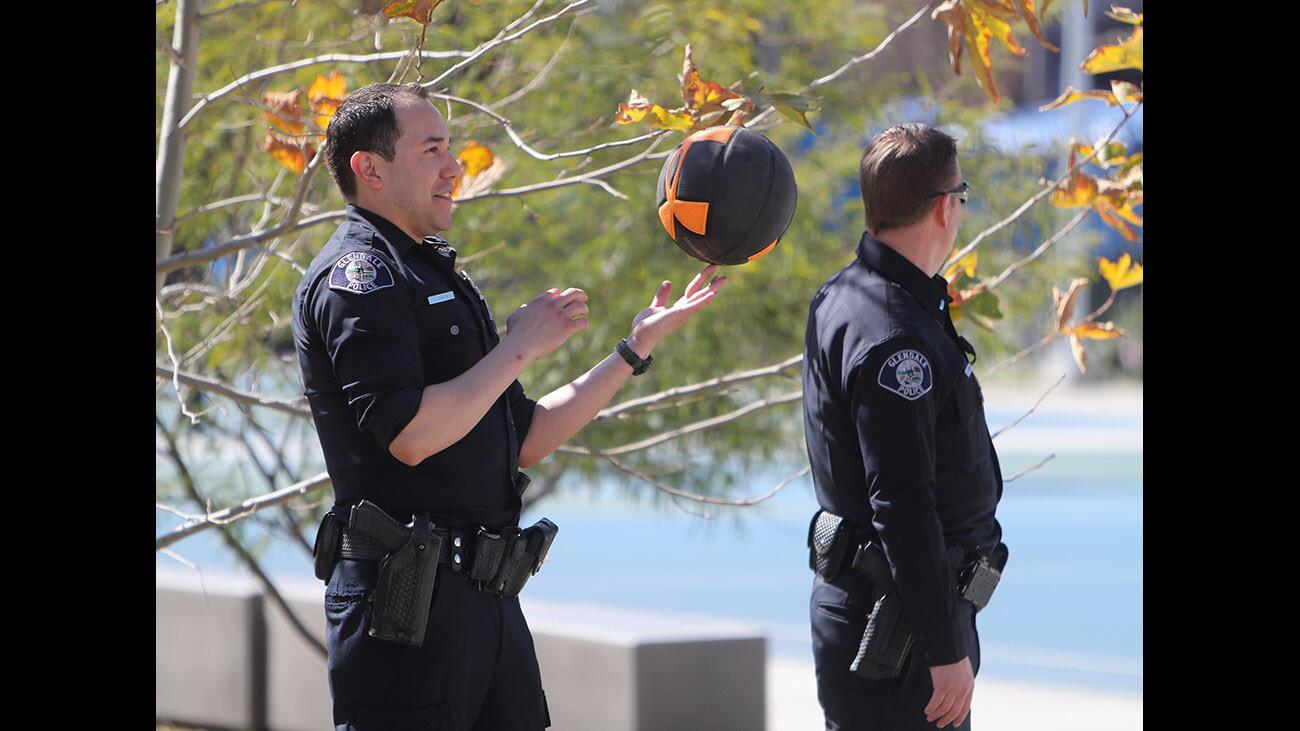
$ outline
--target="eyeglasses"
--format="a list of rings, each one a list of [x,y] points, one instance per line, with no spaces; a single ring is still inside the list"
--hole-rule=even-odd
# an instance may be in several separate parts
[[[965,205],[967,202],[967,197],[971,187],[968,181],[963,180],[959,185],[952,189],[931,194],[932,197],[947,195],[957,195],[961,204]]]

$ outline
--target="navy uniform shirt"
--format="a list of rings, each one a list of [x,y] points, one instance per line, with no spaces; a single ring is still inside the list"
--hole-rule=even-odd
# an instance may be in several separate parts
[[[467,275],[455,272],[456,251],[436,236],[417,243],[389,221],[372,212],[350,204],[346,218],[309,267],[297,291],[294,306],[294,338],[306,391],[338,505],[347,506],[366,498],[396,517],[427,510],[435,523],[446,526],[484,526],[493,531],[517,523],[521,502],[513,481],[519,450],[531,424],[535,405],[516,380],[463,439],[410,468],[390,454],[387,447],[416,414],[424,386],[448,381],[464,373],[500,341],[488,305]]]
[[[954,329],[948,308],[947,280],[928,276],[897,252],[866,233],[858,246],[856,259],[821,287],[812,301],[805,339],[803,378],[805,433],[816,494],[821,508],[845,518],[867,540],[879,540],[891,564],[907,618],[924,658],[930,666],[954,663],[969,653],[962,645],[955,588],[949,577],[945,545],[958,544],[989,553],[1000,542],[1001,528],[993,516],[1002,492],[1002,476],[984,416],[982,393],[966,357],[975,350]]]

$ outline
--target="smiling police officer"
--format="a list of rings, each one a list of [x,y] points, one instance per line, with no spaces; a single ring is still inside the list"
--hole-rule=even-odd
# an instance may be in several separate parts
[[[667,306],[672,283],[665,281],[612,354],[574,381],[534,402],[516,379],[528,364],[550,353],[587,325],[588,297],[580,288],[550,289],[513,312],[501,339],[488,304],[466,272],[456,270],[456,250],[435,235],[452,225],[452,191],[461,173],[446,124],[418,85],[373,84],[345,98],[327,128],[327,165],[348,204],[345,219],[307,270],[295,297],[294,334],[305,387],[336,498],[316,537],[316,573],[326,581],[328,671],[336,726],[361,731],[537,729],[550,725],[533,642],[516,598],[525,581],[539,569],[557,527],[545,519],[521,532],[518,522],[527,477],[519,470],[544,458],[586,425],[624,383],[650,366],[652,348],[714,298],[725,281],[712,266],[698,274],[675,305]]]
[[[953,248],[969,186],[962,178],[953,137],[922,124],[901,124],[879,133],[868,146],[861,161],[860,176],[868,231],[860,238],[855,260],[824,284],[813,298],[806,332],[803,369],[805,434],[819,505],[809,530],[810,562],[816,573],[810,609],[819,698],[829,729],[880,729],[969,728],[969,710],[980,659],[974,613],[987,603],[1008,556],[994,514],[1002,492],[1002,476],[985,420],[981,390],[973,374],[974,348],[955,331],[948,308],[947,281],[937,274]]]

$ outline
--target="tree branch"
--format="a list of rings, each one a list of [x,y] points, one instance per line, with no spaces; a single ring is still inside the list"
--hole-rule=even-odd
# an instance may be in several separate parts
[[[675,387],[647,396],[626,401],[598,412],[594,419],[599,420],[614,418],[621,418],[642,409],[666,400],[691,395],[700,392],[776,375],[794,366],[802,363],[803,355],[798,355],[779,363],[747,371],[735,372],[694,384]]]
[[[633,166],[645,160],[654,158],[651,152],[664,137],[654,136],[650,145],[643,151],[637,155],[620,162],[570,178],[496,191],[488,191],[463,198],[459,198],[454,201],[458,204],[491,198],[520,196],[532,193],[581,183],[608,175]],[[668,150],[664,155],[672,154]]]
[[[1031,414],[1035,412],[1037,408],[1053,390],[1065,380],[1068,374],[1062,374],[1059,379],[1048,388],[1031,407],[1027,412],[1009,424],[1003,427],[991,435],[991,439],[995,439],[1001,434],[1017,425]]]
[[[239,236],[218,245],[190,251],[160,259],[156,263],[156,273],[163,274],[178,269],[214,260],[248,247],[257,245],[264,239],[278,237],[302,229],[330,221],[341,219],[346,216],[346,210],[335,210],[313,216],[297,221],[287,221],[274,227]]]
[[[1040,468],[1056,456],[1054,454],[1050,454],[1049,456],[1038,463],[1025,469],[1011,477],[1003,480],[1004,484],[1012,482],[1027,474]]]
[[[770,399],[761,399],[729,413],[701,421],[633,443],[603,450],[582,446],[561,446],[557,451],[590,456],[603,456],[620,455],[641,450],[696,432],[719,426],[736,420],[752,412],[769,407],[800,400],[802,396],[801,390]]]
[[[986,284],[985,291],[989,291],[995,288],[1017,271],[1031,263],[1042,255],[1046,250],[1069,234],[1080,223],[1085,219],[1091,209],[1085,208],[1077,214],[1060,230],[1043,242],[1029,256],[1014,263],[1006,268],[1002,273]]]
[[[202,96],[179,122],[178,129],[183,129],[189,125],[197,115],[213,102],[232,93],[253,82],[276,75],[315,65],[334,63],[360,63],[364,64],[387,61],[398,60],[411,52],[407,50],[367,54],[352,54],[334,53],[324,54],[266,68],[250,73],[211,93]],[[424,58],[437,59],[462,58],[470,54],[466,51],[422,51],[420,55]]]
[[[184,538],[212,527],[228,524],[248,516],[263,508],[284,503],[331,483],[328,473],[323,472],[315,476],[273,492],[247,499],[237,505],[188,521],[156,539],[156,550],[166,547]]]
[[[448,77],[464,68],[485,54],[502,45],[515,41],[535,29],[547,25],[564,16],[571,10],[589,4],[592,0],[576,0],[550,16],[542,18],[514,33],[504,36],[500,34],[495,38],[481,45],[462,60],[457,63],[430,81],[420,85],[425,88],[434,88]],[[532,10],[528,11],[530,15],[536,8],[536,5]]]
[[[1000,230],[1016,220],[1032,207],[1049,195],[1069,179],[1074,172],[1097,156],[1118,133],[1141,106],[1140,102],[1130,110],[1120,105],[1124,117],[1104,140],[1096,144],[1093,152],[1079,160],[1052,184],[1027,200],[1009,216],[981,232],[966,246],[952,254],[945,263],[941,271],[971,252],[981,242],[990,235]]]
[[[603,458],[620,470],[643,481],[664,492],[678,498],[683,498],[706,504],[746,507],[758,504],[769,499],[790,483],[810,472],[810,467],[805,467],[780,481],[767,492],[756,498],[735,500],[687,492],[658,481],[611,457],[608,453],[595,451],[595,455]]]
[[[215,393],[240,403],[270,408],[291,415],[306,418],[311,418],[311,410],[297,405],[304,399],[300,397],[292,399],[261,396],[255,393],[238,389],[210,378],[173,368],[169,368],[160,364],[156,364],[156,377],[170,379],[175,383],[180,382],[199,390]]]
[[[852,58],[835,71],[811,82],[798,93],[803,94],[829,83],[837,79],[853,66],[872,59],[884,50],[897,36],[920,20],[935,3],[929,2],[901,25],[886,36],[876,48],[869,52]],[[748,127],[753,127],[775,112],[775,107],[769,107],[744,124]]]
[[[630,145],[665,135],[670,130],[658,130],[630,139],[601,144],[583,149],[550,154],[539,152],[524,142],[515,130],[510,120],[497,113],[487,106],[474,101],[443,93],[430,93],[429,96],[454,102],[468,106],[490,117],[501,124],[512,141],[517,147],[535,159],[546,161],[567,157],[584,156],[599,150]]]

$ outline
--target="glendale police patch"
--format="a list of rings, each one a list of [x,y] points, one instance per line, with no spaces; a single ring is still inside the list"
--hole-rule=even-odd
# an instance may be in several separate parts
[[[341,256],[332,268],[329,280],[329,288],[361,294],[365,294],[394,285],[394,279],[388,264],[378,256],[367,252],[353,251]]]
[[[929,391],[932,386],[932,373],[927,359],[916,350],[908,349],[897,352],[886,361],[878,377],[878,382],[880,386],[909,400],[915,400]]]

